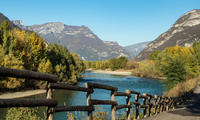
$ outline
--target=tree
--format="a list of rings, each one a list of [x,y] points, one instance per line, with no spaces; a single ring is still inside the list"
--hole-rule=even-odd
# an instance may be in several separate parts
[[[0,44],[0,65],[2,63],[5,55],[5,52],[2,46]]]
[[[53,70],[51,62],[50,61],[50,60],[43,59],[40,64],[39,63],[38,70],[36,71],[44,73],[52,73],[52,68]]]
[[[125,68],[128,61],[128,58],[123,56],[119,57],[117,61],[118,61],[118,67],[119,65],[118,69],[122,69]]]
[[[174,59],[170,58],[169,59],[168,64],[165,65],[167,66],[163,66],[163,73],[166,75],[169,82],[167,83],[169,83],[169,87],[171,87],[177,84],[177,83],[185,81],[186,77],[186,72],[184,63],[181,59],[177,58]]]
[[[63,82],[73,82],[73,83],[77,82],[83,72],[85,68],[83,63],[78,57],[78,55],[74,54],[71,55],[67,48],[60,46],[62,45],[50,44],[48,47],[47,54],[48,58],[52,64],[53,71],[52,72],[58,76],[62,81]]]
[[[160,51],[155,51],[151,53],[149,57],[151,61],[152,60],[156,60],[158,57],[158,55],[162,52]]]
[[[24,30],[20,31],[20,30],[15,28],[15,29],[12,30],[13,35],[15,38],[12,43],[11,45],[12,47],[11,52],[16,56],[22,60],[25,64],[24,65],[25,69],[33,70],[36,71],[38,66],[41,61],[46,55],[46,50],[47,48],[45,43],[41,36],[38,36],[36,33],[32,32],[27,32]]]
[[[3,60],[1,64],[1,66],[7,67],[10,68],[19,69],[23,69],[23,62],[14,57],[14,55],[12,54],[8,54],[10,55],[5,55]],[[13,88],[11,89],[16,88],[23,87],[24,85],[25,80],[24,79],[14,78],[3,78],[0,83],[0,86],[4,88]]]

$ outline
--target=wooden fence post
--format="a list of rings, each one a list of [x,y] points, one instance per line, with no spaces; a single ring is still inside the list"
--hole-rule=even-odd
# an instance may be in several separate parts
[[[170,110],[169,109],[170,102],[170,98],[168,97],[167,96],[166,105],[166,111]]]
[[[136,104],[136,114],[135,119],[139,119],[139,106],[141,105]],[[137,102],[138,104],[139,100],[139,94],[135,94],[135,102]]]
[[[112,105],[111,108],[111,120],[116,120],[116,105]],[[115,91],[111,91],[111,101],[115,101],[115,94],[114,96]]]
[[[91,92],[87,92],[86,96],[87,100],[87,104],[88,106],[92,106],[91,101],[90,103],[91,97]],[[88,120],[93,120],[92,111],[88,111]],[[88,83],[85,83],[85,87],[88,88],[89,88]]]
[[[143,114],[144,118],[148,117],[146,115],[147,111],[146,102],[146,98],[145,99],[146,96],[146,93],[143,93],[143,97],[144,95],[145,97],[143,99],[143,105],[145,106],[143,110]]]
[[[162,102],[163,100],[161,96],[159,96],[159,103],[158,101],[159,105],[159,109],[158,113],[160,113],[162,108]]]
[[[161,112],[165,111],[164,110],[165,106],[165,100],[164,96],[160,96],[162,97],[162,105],[161,109],[162,107]]]
[[[148,116],[149,118],[151,116],[151,112],[152,104],[151,105],[152,96],[148,96],[149,107],[148,111],[149,109],[148,113],[149,111]]]
[[[46,91],[46,98],[48,99],[52,99],[53,97],[52,89],[50,88],[50,84],[51,83],[47,82]],[[49,107],[47,109],[47,120],[53,120],[53,112],[52,114],[51,109],[54,109]]]
[[[155,114],[157,114],[158,104],[158,100],[159,100],[157,95],[154,96],[155,100]]]
[[[131,108],[127,108],[127,120],[131,120],[131,116],[130,112]],[[130,100],[130,96],[126,96],[126,103],[127,105],[131,105]],[[126,90],[126,93],[130,94],[131,93],[130,90]]]

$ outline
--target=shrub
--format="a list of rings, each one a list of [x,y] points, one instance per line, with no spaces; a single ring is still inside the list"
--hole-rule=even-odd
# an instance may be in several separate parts
[[[43,119],[39,117],[37,111],[33,109],[29,108],[10,108],[7,113],[6,116],[6,120],[41,120]]]

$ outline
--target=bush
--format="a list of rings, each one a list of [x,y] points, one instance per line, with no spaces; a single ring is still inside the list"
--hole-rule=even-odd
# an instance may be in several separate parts
[[[10,108],[7,113],[6,116],[6,120],[41,120],[43,119],[39,117],[37,111],[33,109],[29,108]]]
[[[144,77],[155,78],[159,76],[159,74],[156,68],[154,61],[150,60],[145,60],[147,61],[143,61],[139,62],[139,67],[135,70],[137,70],[137,74],[140,74],[136,76]],[[135,74],[135,71],[132,73]]]
[[[138,68],[139,64],[136,60],[132,59],[128,61],[126,65],[126,69],[134,69]]]
[[[165,66],[163,66],[162,70],[165,76],[166,74],[168,81],[168,85],[170,88],[177,84],[177,83],[185,81],[186,77],[186,72],[185,65],[182,60],[178,58],[173,58],[175,59],[170,59],[167,65]]]

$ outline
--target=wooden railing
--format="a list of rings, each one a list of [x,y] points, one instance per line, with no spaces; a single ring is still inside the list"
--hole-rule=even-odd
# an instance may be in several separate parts
[[[0,97],[0,108],[21,107],[27,107],[46,106],[47,108],[47,120],[53,120],[53,113],[57,112],[72,111],[84,111],[88,112],[88,120],[92,120],[93,119],[93,115],[92,114],[95,109],[94,106],[97,105],[110,105],[111,107],[111,120],[115,120],[116,118],[116,111],[123,108],[126,108],[127,120],[131,120],[131,110],[133,110],[135,114],[133,119],[140,119],[139,116],[141,113],[144,118],[149,117],[152,115],[155,115],[164,111],[167,111],[175,108],[177,105],[182,104],[191,97],[193,90],[192,90],[180,97],[172,98],[164,96],[154,95],[149,94],[145,93],[142,94],[138,92],[131,90],[127,90],[124,92],[119,92],[117,87],[115,87],[107,85],[92,83],[87,83],[86,82],[85,87],[74,86],[72,85],[68,85],[64,83],[57,83],[55,82],[60,81],[58,77],[54,75],[46,74],[25,70],[19,70],[1,67],[0,68],[0,77],[8,77],[23,78],[31,80],[38,80],[47,81],[46,94],[46,99],[1,99]],[[87,101],[87,105],[67,106],[57,106],[57,101],[53,99],[53,92],[52,94],[53,89],[59,89],[68,90],[79,91],[87,93],[86,95]],[[102,100],[92,99],[90,95],[95,94],[93,89],[100,89],[109,90],[110,92],[110,100]],[[115,97],[124,97],[126,101],[126,104],[119,105],[117,101],[116,102]],[[134,101],[131,101],[131,99],[134,95]],[[141,109],[144,112],[140,113]]]

